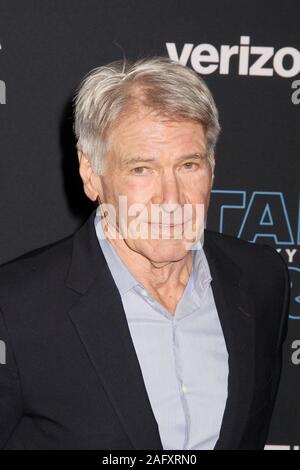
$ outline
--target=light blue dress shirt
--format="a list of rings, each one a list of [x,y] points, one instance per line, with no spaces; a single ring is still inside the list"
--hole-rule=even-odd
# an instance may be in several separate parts
[[[198,241],[201,245],[200,249],[193,250],[193,268],[187,285],[173,315],[149,294],[142,284],[135,278],[122,261],[114,248],[104,234],[100,217],[99,206],[95,218],[95,228],[100,245],[121,297],[129,328],[154,416],[157,421],[163,450],[190,450],[213,449],[218,439],[227,397],[228,371],[228,355],[211,287],[211,275],[202,245],[203,239]]]

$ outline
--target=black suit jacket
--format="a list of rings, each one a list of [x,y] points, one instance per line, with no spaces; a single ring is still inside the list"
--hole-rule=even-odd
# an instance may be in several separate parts
[[[0,267],[0,339],[6,343],[6,363],[0,365],[0,449],[162,449],[158,428],[147,394],[119,294],[99,245],[94,228],[95,210],[75,234],[55,243],[26,254]],[[228,397],[216,449],[254,449],[264,447],[281,371],[282,344],[286,333],[289,298],[289,282],[288,271],[279,254],[267,245],[257,245],[205,229],[204,248],[212,275],[212,288],[229,355]]]

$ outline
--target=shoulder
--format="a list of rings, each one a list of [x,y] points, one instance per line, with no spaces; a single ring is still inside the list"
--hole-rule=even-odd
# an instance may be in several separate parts
[[[277,328],[276,337],[278,337],[278,346],[282,342],[286,335],[287,330],[290,296],[290,278],[287,264],[277,250],[267,244],[253,243],[228,235],[218,233],[213,231],[207,230],[205,241],[209,247],[209,251],[213,253],[219,260],[220,264],[230,262],[238,267],[239,285],[249,293],[252,297],[256,306],[256,316],[258,323],[263,330],[273,328]]]
[[[238,265],[243,268],[247,267],[251,272],[261,268],[265,272],[271,272],[278,277],[284,278],[288,278],[288,271],[287,264],[277,250],[269,245],[264,243],[254,243],[229,235],[206,229],[205,232],[205,241],[210,245],[215,245],[219,248]]]
[[[30,251],[12,260],[0,265],[0,306],[1,304],[1,299],[11,297],[17,294],[20,299],[24,295],[32,290],[38,292],[52,285],[58,284],[65,276],[70,263],[72,251],[74,233],[55,242]]]

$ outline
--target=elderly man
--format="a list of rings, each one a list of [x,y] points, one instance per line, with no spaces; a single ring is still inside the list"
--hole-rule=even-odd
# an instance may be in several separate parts
[[[0,268],[0,338],[5,346],[6,358],[0,366],[0,447],[8,449],[260,449],[265,444],[281,371],[282,344],[286,333],[289,299],[289,281],[287,268],[278,253],[266,245],[258,245],[204,229],[214,175],[215,147],[220,129],[214,100],[204,81],[191,70],[165,58],[155,57],[131,64],[115,62],[95,69],[82,81],[75,98],[75,125],[80,173],[85,193],[97,206],[88,219],[74,235],[25,255]]]

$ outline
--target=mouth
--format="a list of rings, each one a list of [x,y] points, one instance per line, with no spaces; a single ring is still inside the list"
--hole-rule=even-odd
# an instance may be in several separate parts
[[[171,228],[180,227],[184,225],[185,224],[169,224],[153,223],[149,223],[149,225],[157,226],[162,227]]]
[[[189,223],[191,219],[189,220],[181,223],[173,224],[175,223],[169,224],[153,222],[148,222],[149,225],[159,226],[166,227],[175,227],[184,226],[184,225]]]

